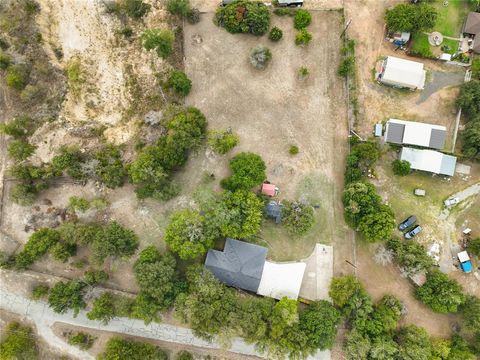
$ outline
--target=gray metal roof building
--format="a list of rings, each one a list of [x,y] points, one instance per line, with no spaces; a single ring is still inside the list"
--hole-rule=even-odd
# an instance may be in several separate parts
[[[267,253],[267,248],[253,244],[229,238],[227,238],[223,252],[211,249],[208,251],[205,263],[206,268],[212,272],[220,281],[227,285],[243,289],[257,293],[262,275]]]
[[[386,124],[385,141],[391,143],[401,145],[406,144],[432,148],[440,150],[444,147],[446,136],[446,127],[437,125],[394,119],[390,119]]]
[[[265,210],[265,214],[270,217],[275,219],[275,223],[280,224],[282,221],[282,205],[275,201],[271,201],[266,205]]]

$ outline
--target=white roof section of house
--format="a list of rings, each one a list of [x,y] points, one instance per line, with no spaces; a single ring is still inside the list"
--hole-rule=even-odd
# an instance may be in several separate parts
[[[423,89],[425,84],[426,72],[423,63],[403,59],[390,56],[388,56],[383,65],[384,69],[380,79],[381,82],[395,86],[411,88],[412,89]]]
[[[457,254],[458,258],[461,263],[466,262],[470,260],[470,258],[467,252],[468,251],[463,251]]]
[[[274,298],[279,300],[284,297],[295,300],[297,300],[305,270],[306,264],[302,262],[286,263],[275,263],[266,261],[264,265],[263,272],[257,294]]]
[[[408,161],[410,164],[412,169],[425,171],[444,175],[453,176],[455,171],[456,157],[448,155],[432,150],[410,148],[408,147],[403,147],[399,159]]]
[[[403,125],[404,127],[402,143],[404,144],[420,146],[427,147],[432,147],[431,141],[433,134],[439,134],[439,132],[446,132],[446,127],[438,125],[418,122],[408,121],[396,119],[389,119],[386,126],[387,126],[386,137],[385,141],[389,142],[388,136],[389,134],[388,128],[390,124],[396,124]],[[442,144],[441,149],[443,146],[444,141],[440,141]],[[438,130],[436,132],[432,130]]]

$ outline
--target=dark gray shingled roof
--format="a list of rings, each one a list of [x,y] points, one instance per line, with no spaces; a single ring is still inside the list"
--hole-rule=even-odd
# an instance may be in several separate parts
[[[245,242],[227,238],[223,252],[211,249],[208,251],[205,266],[224,284],[253,292],[257,292],[259,286],[263,271],[264,264],[266,260],[267,248]]]
[[[403,144],[403,140],[405,125],[403,124],[393,123],[389,123],[388,126],[388,131],[386,137],[386,141],[391,142],[389,143]]]
[[[480,34],[480,13],[476,12],[470,12],[467,17],[464,27],[463,32],[465,33],[477,35]]]
[[[430,138],[429,147],[432,148],[439,149],[439,150],[443,149],[445,142],[446,134],[446,130],[432,129]]]

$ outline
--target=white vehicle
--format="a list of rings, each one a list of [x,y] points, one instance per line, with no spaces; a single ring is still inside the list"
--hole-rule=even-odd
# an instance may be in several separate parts
[[[459,198],[455,197],[451,197],[444,201],[445,206],[449,207],[455,205],[459,203]]]

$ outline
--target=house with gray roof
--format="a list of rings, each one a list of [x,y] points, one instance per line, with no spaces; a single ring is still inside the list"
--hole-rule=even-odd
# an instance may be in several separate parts
[[[206,268],[209,270],[224,284],[256,293],[259,287],[267,254],[267,248],[253,244],[229,238],[227,238],[223,252],[212,249],[208,251],[205,263]]]
[[[411,145],[437,149],[440,150],[444,148],[447,131],[446,127],[438,125],[395,119],[391,119],[386,123],[385,134],[385,141],[389,143],[401,145]]]
[[[418,149],[406,147],[403,147],[400,154],[400,160],[404,160],[409,162],[412,169],[430,172],[432,173],[444,175],[453,176],[455,172],[456,160],[456,156],[447,155],[437,151],[426,149]]]
[[[473,39],[473,43],[470,48],[475,52],[480,53],[480,12],[470,12],[467,16],[463,29],[463,34]]]

